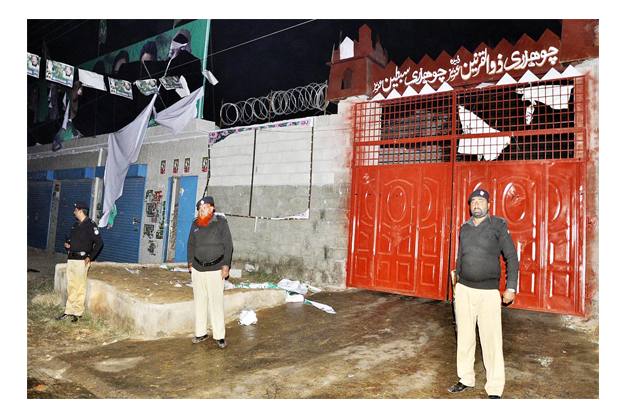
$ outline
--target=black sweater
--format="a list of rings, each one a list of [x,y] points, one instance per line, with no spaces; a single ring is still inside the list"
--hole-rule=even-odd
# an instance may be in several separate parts
[[[98,227],[96,223],[87,216],[83,221],[78,221],[72,226],[68,240],[70,247],[67,254],[84,252],[90,259],[91,262],[98,256],[103,246],[103,242],[99,233]]]
[[[494,216],[487,216],[477,227],[473,223],[473,217],[465,222],[460,229],[458,254],[456,267],[459,277],[457,282],[470,287],[480,289],[498,289],[501,276],[500,255],[503,255],[506,265],[506,289],[517,289],[519,265],[518,258],[513,241],[509,233],[505,219]]]
[[[194,220],[191,227],[187,245],[187,262],[193,266],[196,270],[204,272],[220,270],[224,265],[230,267],[231,263],[233,247],[232,239],[227,221],[225,217],[217,214],[214,214],[210,221],[209,225],[202,227],[197,224],[197,219]],[[223,258],[215,264],[208,266],[202,266],[198,261],[205,263],[209,263],[218,259],[223,256]]]

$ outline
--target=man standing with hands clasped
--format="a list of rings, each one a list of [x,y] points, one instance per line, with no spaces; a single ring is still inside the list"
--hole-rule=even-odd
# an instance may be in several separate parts
[[[460,381],[447,390],[452,393],[462,392],[475,388],[475,373],[474,368],[476,341],[476,323],[478,326],[484,364],[486,371],[486,378],[485,390],[490,398],[500,398],[503,392],[505,382],[501,314],[501,303],[508,305],[514,301],[517,286],[519,265],[514,243],[509,233],[505,219],[489,215],[490,201],[489,193],[482,189],[477,189],[469,197],[471,216],[461,227],[459,235],[458,255],[456,266],[458,277],[455,296],[455,312],[458,331],[457,342],[457,373]],[[506,265],[506,289],[502,297],[499,291],[499,285],[501,276],[500,255],[503,255]]]
[[[228,345],[225,340],[224,298],[224,280],[228,277],[230,268],[233,248],[232,240],[227,221],[223,215],[214,215],[215,208],[213,197],[207,195],[197,202],[198,216],[192,224],[187,245],[187,256],[189,271],[192,275],[192,283],[194,296],[195,316],[195,336],[192,340],[193,343],[200,343],[208,338],[207,321],[208,306],[210,306],[210,311],[212,334],[220,348],[224,348]]]
[[[74,214],[77,220],[71,229],[69,237],[65,243],[65,247],[68,251],[68,258],[66,270],[67,278],[67,287],[68,297],[66,303],[64,314],[56,318],[58,320],[64,320],[71,317],[71,323],[75,323],[83,316],[87,290],[87,274],[92,261],[97,257],[103,246],[102,240],[95,222],[88,217],[88,207],[86,203],[82,202],[78,202],[74,204]]]

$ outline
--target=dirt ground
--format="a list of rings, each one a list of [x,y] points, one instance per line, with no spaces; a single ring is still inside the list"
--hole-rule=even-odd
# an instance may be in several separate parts
[[[455,342],[450,302],[359,290],[323,291],[306,298],[333,307],[337,314],[330,314],[304,303],[288,303],[269,309],[256,311],[259,323],[248,326],[232,323],[227,325],[228,348],[222,350],[211,340],[195,345],[187,335],[147,341],[134,338],[132,332],[111,326],[105,321],[88,313],[78,324],[54,321],[54,316],[62,313],[57,294],[51,292],[55,263],[65,261],[65,257],[28,249],[27,398],[131,398],[310,399],[485,399],[485,375],[478,346],[476,360],[476,389],[456,395],[449,394],[446,389],[458,380],[455,371]],[[599,399],[599,322],[558,315],[503,308],[504,342],[507,381],[503,399]],[[138,266],[139,275],[123,270],[114,282],[123,291],[158,296],[168,291],[174,297],[192,290],[184,285],[189,274]],[[94,265],[92,278],[107,278]]]

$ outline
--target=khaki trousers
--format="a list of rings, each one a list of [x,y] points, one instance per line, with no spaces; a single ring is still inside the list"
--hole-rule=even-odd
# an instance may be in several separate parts
[[[68,296],[65,308],[65,314],[79,316],[83,315],[85,308],[85,303],[87,291],[87,274],[91,264],[85,266],[85,259],[79,259],[75,260],[71,259],[67,262],[66,272],[67,278],[67,288]]]
[[[208,331],[207,327],[209,307],[210,305],[210,315],[213,339],[220,340],[225,338],[224,303],[224,281],[221,277],[221,270],[201,272],[192,267],[192,282],[194,297],[195,319],[195,334],[197,338],[206,335]]]
[[[501,313],[501,299],[499,290],[495,289],[491,290],[475,289],[457,283],[455,298],[455,311],[458,330],[457,349],[457,373],[461,383],[468,386],[475,387],[475,372],[474,367],[476,343],[476,323],[478,327],[484,365],[486,372],[486,380],[485,389],[488,395],[502,396],[505,383],[505,372],[503,352]]]

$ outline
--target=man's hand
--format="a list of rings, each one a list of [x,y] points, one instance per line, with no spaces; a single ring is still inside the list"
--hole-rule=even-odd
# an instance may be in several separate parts
[[[227,266],[223,266],[221,270],[221,275],[222,279],[226,279],[228,277],[229,273],[229,267]]]
[[[70,248],[70,244],[66,242],[65,243],[64,245],[66,249],[69,249]]]
[[[91,262],[89,257],[87,257],[86,259],[85,257],[84,263],[85,261],[85,266],[88,266],[90,263]]]
[[[510,290],[505,290],[503,296],[503,301],[504,305],[508,305],[512,303],[514,300],[515,296],[515,292],[514,292]]]
[[[192,263],[188,263],[188,269],[189,273],[192,273]]]

